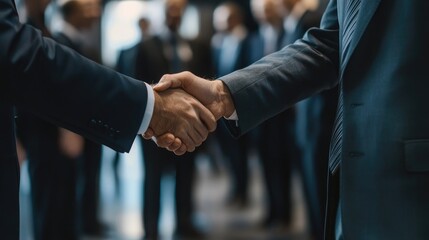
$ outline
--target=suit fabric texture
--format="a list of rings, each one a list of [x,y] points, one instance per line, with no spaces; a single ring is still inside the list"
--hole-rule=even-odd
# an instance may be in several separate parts
[[[120,152],[129,151],[141,124],[147,101],[147,90],[144,84],[89,61],[69,49],[62,46],[49,39],[43,38],[40,32],[29,26],[20,24],[14,1],[10,0],[0,0],[0,40],[1,44],[0,55],[0,184],[0,232],[3,239],[19,239],[19,168],[16,156],[14,106],[25,109],[50,122],[73,131],[95,141],[106,145]],[[77,93],[80,97],[76,98]]]
[[[341,210],[343,234],[345,239],[426,239],[429,235],[429,223],[426,219],[429,214],[429,193],[427,189],[429,182],[429,129],[427,123],[429,119],[428,102],[426,91],[429,87],[426,70],[428,66],[426,59],[429,51],[425,46],[429,39],[429,29],[424,22],[429,3],[423,0],[410,1],[400,0],[362,0],[353,36],[347,51],[341,49],[347,0],[331,0],[322,18],[321,27],[309,30],[303,38],[294,44],[261,60],[248,68],[223,77],[232,94],[239,118],[239,128],[230,128],[237,135],[246,131],[298,101],[323,90],[331,88],[342,82],[342,90],[344,99],[343,140],[339,173],[329,177],[325,239],[333,239],[333,229],[335,221],[335,202],[341,201]],[[254,109],[258,109],[258,114],[254,114]]]

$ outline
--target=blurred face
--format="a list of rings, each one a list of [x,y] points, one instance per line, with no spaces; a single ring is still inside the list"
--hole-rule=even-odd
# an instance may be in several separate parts
[[[51,3],[51,0],[39,0],[40,2],[40,9],[44,10],[42,11],[44,12],[49,4]]]
[[[283,4],[286,9],[286,10],[290,12],[293,8],[296,3],[300,1],[298,0],[283,0]]]
[[[263,0],[263,9],[266,21],[270,23],[274,23],[280,20],[281,22],[282,17],[281,10],[280,12],[281,6],[279,0]]]
[[[165,12],[166,24],[169,29],[174,32],[178,30],[180,26],[183,14],[187,4],[187,0],[166,0],[165,7]]]
[[[77,3],[76,9],[74,13],[74,20],[78,28],[85,29],[87,29],[91,27],[95,22],[99,20],[101,13],[101,9],[100,0],[76,0],[78,4]]]
[[[282,12],[283,8],[281,4],[281,0],[252,0],[251,4],[252,10],[253,16],[254,14],[255,19],[261,22],[266,22],[270,24],[278,24],[281,20],[282,22],[283,14]]]
[[[226,31],[230,32],[231,31],[236,27],[242,24],[241,12],[240,11],[239,7],[235,5],[231,5],[225,4],[227,5],[221,5],[215,9],[215,11],[213,17],[213,21],[214,27],[216,31]]]
[[[148,19],[140,19],[139,22],[139,27],[141,31],[143,34],[148,32],[150,28],[150,23]]]
[[[44,14],[45,11],[47,7],[51,2],[51,0],[27,0],[25,1],[26,7],[26,9],[30,16],[31,15],[35,15]]]
[[[219,32],[226,31],[227,31],[229,27],[228,24],[228,18],[230,18],[230,12],[228,8],[224,6],[220,6],[216,8],[213,17],[213,23],[215,30]]]
[[[100,0],[84,0],[82,4],[82,10],[83,20],[84,18],[87,24],[84,26],[88,27],[92,26],[95,22],[99,20],[101,13],[101,7]]]

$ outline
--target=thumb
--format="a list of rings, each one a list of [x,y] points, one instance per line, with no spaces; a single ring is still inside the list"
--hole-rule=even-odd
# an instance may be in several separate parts
[[[153,130],[149,127],[145,133],[143,134],[143,138],[147,139],[145,140],[150,140],[155,134]]]
[[[164,91],[170,88],[177,88],[181,87],[182,84],[181,81],[171,75],[167,75],[166,73],[161,79],[153,88],[154,90],[159,92]]]

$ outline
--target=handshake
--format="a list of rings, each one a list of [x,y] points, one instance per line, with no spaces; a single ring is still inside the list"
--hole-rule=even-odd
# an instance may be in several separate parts
[[[215,131],[217,120],[224,116],[228,117],[232,115],[235,109],[229,90],[220,80],[210,81],[196,76],[189,72],[183,72],[176,74],[164,75],[158,84],[154,86],[155,104],[152,118],[147,131],[143,136],[146,139],[152,139],[156,142],[158,146],[173,152],[177,155],[181,155],[187,152],[192,152],[206,140],[209,133]]]

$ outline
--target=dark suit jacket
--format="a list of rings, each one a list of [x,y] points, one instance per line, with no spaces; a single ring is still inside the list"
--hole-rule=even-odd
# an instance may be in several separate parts
[[[137,54],[136,69],[136,77],[139,79],[147,79],[148,84],[157,83],[164,74],[168,73],[172,73],[171,61],[164,55],[164,44],[162,39],[158,36],[153,36],[142,43]],[[189,60],[182,63],[184,69],[195,72],[197,74],[209,77],[212,77],[211,57],[210,56],[208,47],[201,43],[184,40],[188,45],[192,53],[192,56]]]
[[[140,126],[146,105],[147,95],[146,86],[140,81],[134,80],[87,60],[69,49],[61,46],[53,41],[42,37],[40,32],[29,26],[20,24],[13,0],[0,0],[0,128],[0,234],[2,239],[19,239],[19,203],[18,199],[19,183],[19,168],[16,157],[15,140],[14,105],[26,109],[50,122],[69,129],[95,141],[102,143],[118,151],[124,152],[129,150]],[[79,94],[79,98],[74,97]]]
[[[424,0],[407,1],[401,0],[362,0],[361,6],[354,32],[348,51],[342,51],[341,46],[344,31],[343,26],[347,0],[331,0],[325,12],[320,29],[310,29],[303,39],[288,47],[261,60],[249,68],[234,73],[222,78],[230,89],[239,117],[239,128],[232,129],[237,135],[246,131],[298,101],[313,94],[332,87],[341,81],[343,86],[344,107],[342,158],[340,173],[340,200],[342,205],[343,231],[345,239],[426,239],[429,235],[429,190],[429,128],[428,93],[429,83],[427,74],[429,50],[426,46],[429,41],[429,29],[422,19],[426,18],[429,2]],[[332,229],[334,215],[330,211],[326,222],[328,229]],[[329,195],[329,202],[334,202],[333,195]],[[332,231],[327,231],[328,237],[332,239]],[[336,181],[331,181],[329,188],[334,185]]]
[[[118,58],[116,66],[116,70],[121,73],[131,77],[135,77],[136,75],[136,64],[138,52],[140,48],[141,43],[138,43],[130,48],[122,50],[121,51]]]

